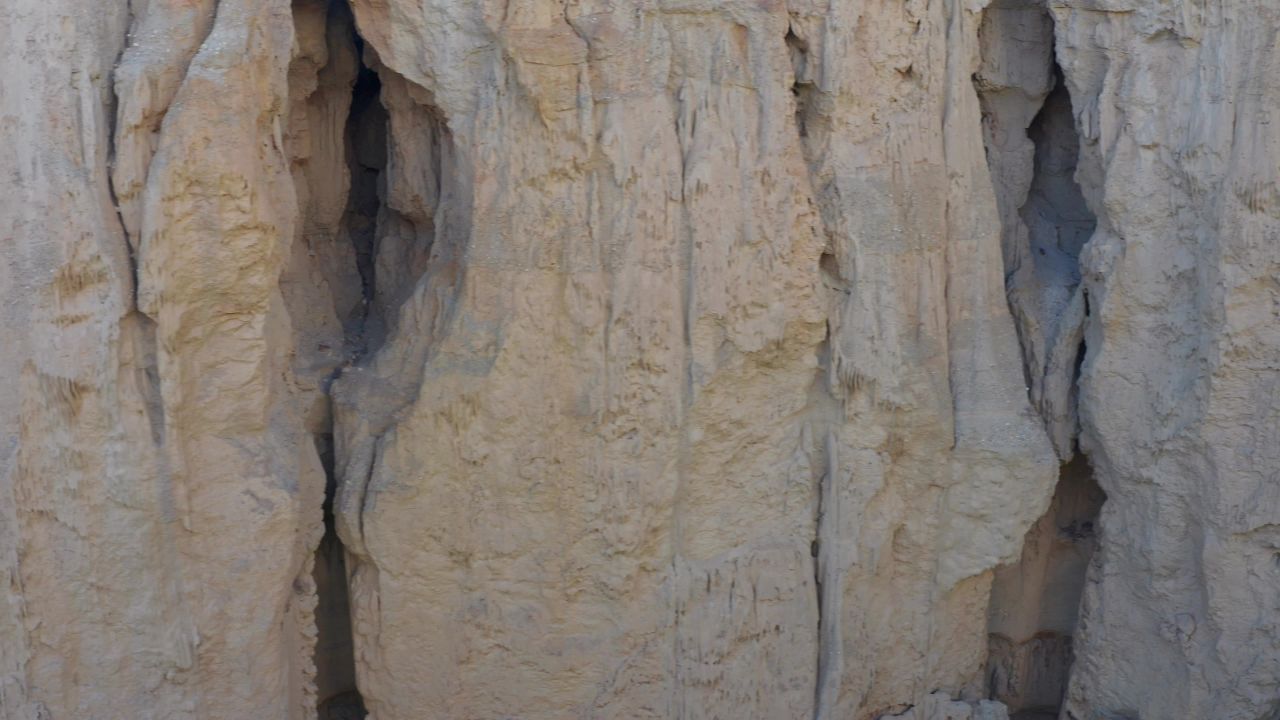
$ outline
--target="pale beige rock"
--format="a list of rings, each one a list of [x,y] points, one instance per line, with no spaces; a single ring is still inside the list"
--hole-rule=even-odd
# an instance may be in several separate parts
[[[360,688],[376,718],[490,716],[872,717],[925,687],[978,690],[991,567],[1015,559],[1023,533],[1047,505],[1054,475],[1052,450],[1028,406],[999,266],[999,222],[983,155],[975,90],[978,10],[957,4],[886,9],[745,3],[659,3],[643,10],[531,2],[496,11],[480,5],[356,2],[357,24],[383,69],[392,142],[424,149],[402,162],[432,162],[410,118],[441,118],[450,129],[438,195],[406,190],[431,170],[392,163],[387,198],[434,255],[382,349],[338,380],[341,529],[356,558],[352,585]],[[851,29],[865,25],[875,46],[855,42]]]
[[[324,479],[314,447],[299,420],[305,394],[291,375],[292,337],[278,282],[297,214],[281,138],[287,67],[295,33],[288,2],[221,1],[206,38],[197,26],[211,19],[199,4],[151,2],[130,17],[126,3],[19,2],[6,27],[3,109],[6,132],[5,230],[6,368],[3,553],[7,578],[1,640],[0,715],[18,718],[308,717],[313,715],[310,562],[320,535]],[[109,159],[126,194],[117,216],[108,179]],[[113,104],[118,110],[115,139],[111,136]]]
[[[1270,718],[1280,711],[1280,577],[1276,563],[1280,546],[1280,442],[1280,408],[1275,393],[1280,361],[1280,285],[1280,208],[1277,185],[1280,98],[1275,41],[1280,19],[1274,2],[1168,3],[1114,1],[1053,3],[1059,50],[1082,143],[1079,177],[1099,228],[1081,259],[1091,311],[1084,332],[1089,351],[1080,380],[1082,444],[1108,497],[1101,516],[1101,542],[1089,573],[1067,717],[1200,718]]]
[[[129,318],[133,287],[126,245],[108,191],[110,72],[123,46],[128,19],[125,3],[107,3],[92,12],[71,2],[30,2],[8,7],[0,35],[0,58],[7,69],[0,76],[0,168],[4,168],[0,221],[3,342],[0,349],[0,557],[0,717],[29,720],[49,715],[76,716],[130,691],[110,684],[123,670],[138,683],[157,680],[167,649],[165,628],[147,613],[169,605],[156,499],[146,478],[154,455],[128,453],[128,438],[147,439],[144,363],[138,356],[145,327]],[[140,608],[133,590],[140,581],[157,601]],[[168,705],[180,699],[157,693],[157,700]],[[124,357],[132,358],[130,370],[119,372]],[[145,478],[139,486],[128,482],[132,475]]]
[[[263,718],[425,718],[689,718],[1005,720],[1010,709],[1055,711],[1069,682],[1063,718],[1264,719],[1280,711],[1280,643],[1276,636],[1280,439],[1276,145],[1276,11],[1264,0],[894,0],[350,0],[13,0],[0,35],[0,240],[0,579],[0,718]]]

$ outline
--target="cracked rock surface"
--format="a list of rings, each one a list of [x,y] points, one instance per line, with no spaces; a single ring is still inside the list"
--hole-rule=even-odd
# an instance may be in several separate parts
[[[0,720],[593,718],[1276,720],[1280,706],[1280,9],[1263,0],[10,0],[0,32],[0,594]]]

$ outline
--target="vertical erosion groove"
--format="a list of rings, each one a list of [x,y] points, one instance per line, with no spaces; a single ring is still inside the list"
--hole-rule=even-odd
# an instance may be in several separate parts
[[[345,205],[337,227],[316,235],[334,244],[332,250],[316,250],[317,237],[307,236],[312,258],[322,258],[320,272],[331,287],[337,319],[341,327],[341,363],[322,384],[323,418],[320,431],[313,434],[325,476],[324,535],[317,549],[313,570],[317,596],[314,666],[319,720],[356,720],[367,716],[363,700],[357,688],[347,553],[338,532],[335,511],[338,480],[335,459],[334,414],[328,392],[344,366],[355,362],[369,351],[370,335],[381,333],[370,326],[380,322],[375,309],[377,240],[384,195],[383,176],[387,162],[387,113],[381,102],[381,84],[376,72],[363,63],[363,41],[355,34],[348,9],[335,3],[329,10],[328,40],[332,46],[335,34],[348,36],[339,39],[354,68],[354,83],[350,83],[345,115],[329,118],[343,123],[331,137],[342,145],[331,159],[345,164],[349,181]],[[334,64],[339,49],[331,48],[329,64],[321,74],[321,83]],[[304,221],[306,227],[324,226],[308,216]],[[333,213],[331,208],[318,207],[318,214]]]
[[[387,116],[380,99],[380,84],[377,74],[362,63],[352,93],[350,111],[343,134],[351,185],[341,233],[350,241],[359,283],[361,308],[344,322],[344,338],[348,357],[357,358],[368,351],[368,336],[376,289],[375,260],[378,223],[381,206],[380,180],[386,165]],[[320,720],[356,720],[367,715],[357,687],[345,548],[337,532],[334,508],[338,482],[334,459],[333,413],[329,412],[330,431],[317,437],[326,474],[326,492],[324,506],[325,534],[316,554],[316,583],[318,592],[316,665]],[[355,44],[359,55],[363,44],[357,36]]]
[[[347,207],[344,217],[344,227],[351,241],[359,277],[362,308],[346,329],[346,340],[354,355],[359,356],[369,352],[368,339],[371,316],[375,310],[377,233],[382,201],[381,179],[387,163],[387,113],[381,102],[381,84],[376,72],[362,64],[353,90],[350,113],[345,130],[346,153],[351,182]],[[360,50],[364,44],[357,37],[356,46]]]
[[[355,684],[355,668],[347,580],[345,551],[336,532],[333,510],[333,500],[336,488],[333,458],[333,435],[328,433],[316,436],[316,442],[326,474],[326,492],[324,504],[324,536],[316,552],[314,571],[318,600],[316,612],[317,636],[315,652],[316,681],[320,720],[356,720],[365,716],[362,702]]]
[[[457,281],[456,238],[466,238],[466,223],[452,222],[447,201],[456,197],[460,172],[447,123],[427,92],[382,63],[376,51],[358,35],[350,9],[344,0],[328,0],[329,65],[320,73],[320,94],[339,83],[326,75],[336,61],[342,90],[342,113],[330,112],[312,120],[310,131],[313,166],[308,180],[311,199],[303,225],[316,231],[308,240],[313,284],[328,288],[335,312],[326,325],[326,342],[339,348],[327,361],[319,423],[312,423],[327,475],[324,536],[315,563],[319,593],[315,663],[319,720],[352,720],[380,711],[379,697],[357,690],[357,662],[363,642],[377,642],[360,633],[376,610],[377,566],[364,543],[363,526],[368,497],[377,492],[376,460],[380,437],[394,424],[396,414],[415,398],[421,373],[438,332],[447,323]]]
[[[1081,280],[1079,257],[1097,225],[1075,176],[1079,145],[1070,96],[1054,57],[1054,23],[1040,0],[995,0],[985,13],[980,33],[982,64],[975,81],[982,103],[986,151],[1002,219],[1002,241],[1008,302],[1018,330],[1030,399],[1040,415],[1063,465],[1049,511],[1027,532],[1020,560],[995,572],[988,617],[989,653],[986,677],[989,696],[1005,703],[1017,718],[1056,717],[1065,693],[1073,657],[1072,646],[1089,560],[1096,545],[1095,524],[1105,498],[1078,446],[1078,382],[1084,355],[1084,326],[1088,319],[1088,303]]]
[[[832,393],[833,357],[829,324],[827,334],[818,349],[817,371],[810,389],[809,417],[805,427],[806,445],[814,456],[824,459],[817,471],[813,529],[810,551],[813,568],[817,615],[817,652],[815,660],[813,716],[816,720],[831,717],[836,710],[844,667],[841,626],[843,579],[837,556],[840,548],[837,535],[840,529],[839,444],[835,427],[844,417],[843,402]],[[794,17],[784,37],[793,72],[791,89],[794,105],[794,125],[798,142],[803,151],[813,194],[814,145],[820,142],[823,131],[817,109],[818,95],[806,29],[803,22]],[[824,293],[832,305],[839,304],[850,290],[829,244],[820,256],[817,269]]]

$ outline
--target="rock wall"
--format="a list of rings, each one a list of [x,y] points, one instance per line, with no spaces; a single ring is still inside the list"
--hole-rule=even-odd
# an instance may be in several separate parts
[[[1082,445],[1108,498],[1101,515],[1101,541],[1085,592],[1079,647],[1067,709],[1076,717],[1274,717],[1280,710],[1280,632],[1277,626],[1278,466],[1280,417],[1275,393],[1280,343],[1277,319],[1280,218],[1276,181],[1280,126],[1272,120],[1280,101],[1275,75],[1280,9],[1270,2],[1072,3],[1054,7],[1059,57],[1071,93],[1081,144],[1079,181],[1098,220],[1098,230],[1080,258],[1091,313],[1084,332],[1089,351],[1080,376]]]
[[[1280,433],[1275,82],[1280,14],[1263,0],[635,0],[147,0],[17,0],[0,35],[4,250],[0,409],[0,718],[717,718],[1005,718],[1009,709],[1046,711],[1067,718],[1271,719],[1280,709],[1280,534]]]
[[[318,390],[297,358],[292,316],[285,306],[282,280],[300,211],[283,141],[294,18],[286,2],[213,2],[85,3],[66,1],[17,3],[3,32],[5,156],[5,373],[2,554],[6,580],[0,712],[7,718],[90,718],[308,717],[315,703],[311,669],[316,595],[311,579],[312,554],[322,534],[323,471],[305,425]]]

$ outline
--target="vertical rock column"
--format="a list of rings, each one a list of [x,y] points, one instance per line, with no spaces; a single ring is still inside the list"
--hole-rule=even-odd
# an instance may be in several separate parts
[[[0,33],[0,128],[2,133],[0,191],[0,389],[0,718],[26,720],[48,717],[86,717],[120,707],[119,717],[139,717],[138,689],[163,685],[164,672],[182,661],[162,622],[173,582],[162,557],[161,509],[148,405],[148,332],[132,313],[133,277],[125,235],[113,206],[107,174],[113,107],[111,68],[123,47],[129,18],[126,2],[103,2],[92,7],[68,1],[7,3]],[[174,697],[160,690],[154,699],[165,704]],[[122,676],[131,680],[128,688],[112,682]]]
[[[1280,675],[1280,576],[1276,569],[1280,498],[1274,471],[1280,466],[1279,333],[1280,206],[1276,159],[1280,146],[1277,34],[1280,16],[1272,2],[1169,3],[1147,0],[1099,3],[1062,0],[1051,3],[1058,29],[1058,56],[1069,87],[1082,148],[1079,176],[1099,229],[1081,258],[1091,311],[1080,388],[1081,446],[1089,456],[1108,499],[1101,516],[1101,542],[1088,576],[1066,717],[1270,718],[1280,711],[1276,680]]]
[[[838,408],[824,423],[829,436],[819,535],[824,627],[818,682],[819,718],[876,717],[923,706],[930,691],[971,699],[982,694],[981,667],[986,654],[985,618],[993,567],[1015,558],[1025,531],[1050,503],[1055,461],[1040,422],[1027,403],[1015,330],[1004,299],[1000,217],[982,142],[979,102],[971,78],[980,67],[978,32],[984,9],[978,3],[809,3],[791,4],[793,41],[800,53],[803,143],[826,237],[828,281],[834,290],[828,312],[830,358],[824,385]]]
[[[14,136],[4,149],[4,267],[6,400],[0,468],[0,562],[6,583],[0,608],[0,713],[7,718],[165,718],[234,717],[310,718],[313,714],[311,556],[321,531],[322,469],[301,418],[309,395],[293,368],[293,334],[279,285],[296,227],[297,205],[286,152],[288,72],[296,38],[290,4],[281,0],[155,1],[144,4],[20,2],[6,19],[2,126]]]
[[[292,330],[278,284],[297,222],[297,206],[283,137],[287,126],[287,74],[295,36],[289,3],[278,0],[224,0],[167,113],[147,176],[139,249],[138,308],[156,322],[159,387],[165,414],[164,450],[175,498],[176,551],[185,572],[181,598],[194,687],[186,692],[194,708],[218,708],[217,712],[298,717],[310,707],[310,642],[314,591],[309,581],[312,549],[319,540],[323,474],[313,443],[298,421],[300,405],[291,377]]]

